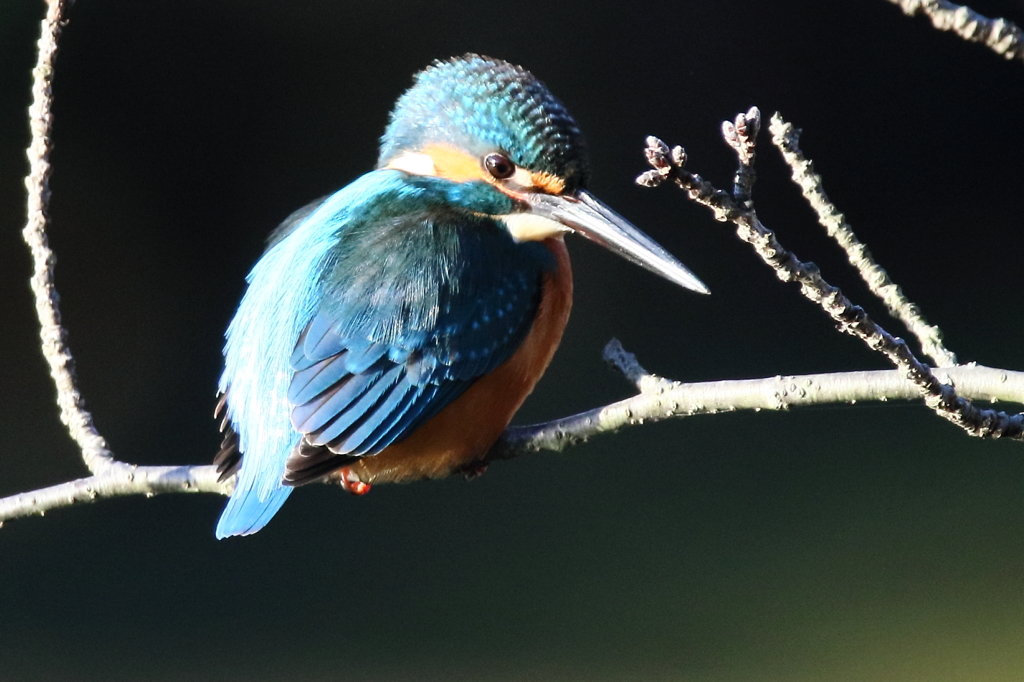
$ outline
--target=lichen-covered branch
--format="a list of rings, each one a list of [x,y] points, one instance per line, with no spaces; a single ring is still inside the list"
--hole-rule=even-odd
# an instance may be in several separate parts
[[[1024,61],[1024,32],[1013,23],[1001,18],[991,19],[980,14],[966,6],[962,6],[945,0],[887,0],[901,8],[906,15],[911,16],[922,14],[928,17],[937,30],[951,31],[968,41],[981,43],[1008,59],[1016,59]]]
[[[952,386],[941,381],[914,355],[902,339],[894,337],[869,317],[862,308],[854,304],[837,288],[826,282],[813,263],[801,261],[781,245],[774,233],[761,223],[751,201],[743,206],[737,204],[731,194],[718,189],[698,175],[685,169],[686,153],[681,147],[670,148],[657,138],[648,137],[645,155],[653,169],[637,177],[638,184],[653,187],[671,179],[693,200],[711,209],[716,219],[734,223],[740,238],[751,245],[759,256],[773,269],[781,280],[799,283],[802,294],[820,306],[837,324],[840,330],[861,339],[872,349],[883,354],[916,386],[928,406],[969,433],[978,437],[1024,439],[1024,415],[1009,415],[1001,411],[980,409],[958,395]],[[730,140],[727,134],[726,141],[734,149],[753,143],[753,138]]]
[[[838,211],[825,194],[821,176],[814,171],[812,162],[805,158],[799,146],[800,131],[775,113],[769,127],[773,143],[781,152],[792,173],[792,179],[801,189],[804,197],[818,216],[819,222],[846,253],[847,257],[871,291],[885,304],[891,314],[902,322],[918,340],[924,353],[939,367],[953,366],[957,364],[956,356],[943,345],[940,328],[928,324],[917,306],[906,298],[900,287],[893,282],[886,271],[875,262],[869,250],[856,236],[842,213]]]

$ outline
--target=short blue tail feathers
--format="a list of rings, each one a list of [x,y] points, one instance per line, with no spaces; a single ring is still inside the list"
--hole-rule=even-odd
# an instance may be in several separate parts
[[[216,530],[216,538],[221,539],[233,536],[243,536],[253,534],[265,526],[285,502],[292,490],[290,487],[278,486],[270,491],[264,499],[260,499],[260,491],[251,487],[246,490],[236,490],[231,497],[219,520]]]

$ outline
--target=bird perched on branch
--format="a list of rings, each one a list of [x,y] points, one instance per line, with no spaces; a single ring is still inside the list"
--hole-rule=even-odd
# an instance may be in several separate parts
[[[278,511],[294,487],[329,476],[357,495],[373,484],[439,477],[473,469],[498,438],[547,367],[560,340],[571,308],[572,277],[563,235],[575,232],[686,288],[707,294],[707,288],[674,257],[585,191],[590,170],[581,132],[562,104],[529,71],[500,60],[471,54],[430,65],[398,100],[381,143],[377,167],[338,192],[291,215],[272,236],[267,249],[248,277],[248,289],[228,330],[218,408],[226,438],[216,459],[223,480],[237,473],[235,488],[217,526],[217,538],[255,533]]]

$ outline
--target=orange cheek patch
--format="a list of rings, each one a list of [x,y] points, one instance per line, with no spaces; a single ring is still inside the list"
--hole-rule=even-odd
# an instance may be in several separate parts
[[[546,193],[556,195],[560,194],[564,191],[565,185],[563,180],[557,176],[546,172],[532,172],[531,177],[533,185]]]
[[[484,181],[494,185],[507,194],[515,198],[516,194],[484,171],[479,158],[446,144],[432,144],[424,147],[417,153],[428,157],[433,164],[432,175],[456,182]],[[564,181],[558,176],[542,171],[530,172],[525,169],[518,169],[511,180],[526,189],[533,189],[555,195],[561,194],[565,188]]]
[[[464,182],[485,179],[479,159],[462,151],[447,145],[436,144],[425,147],[421,151],[432,159],[435,167],[437,176],[457,182]]]

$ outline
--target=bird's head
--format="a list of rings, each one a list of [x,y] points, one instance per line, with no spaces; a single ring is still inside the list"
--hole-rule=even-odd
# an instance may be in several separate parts
[[[501,200],[492,204],[509,209],[491,216],[500,221],[517,241],[540,240],[573,231],[680,285],[702,293],[709,293],[704,284],[668,252],[586,191],[590,167],[582,134],[564,106],[528,71],[504,61],[472,54],[432,64],[416,76],[414,85],[399,98],[382,141],[378,167],[396,169],[416,175],[436,177],[499,195]]]

